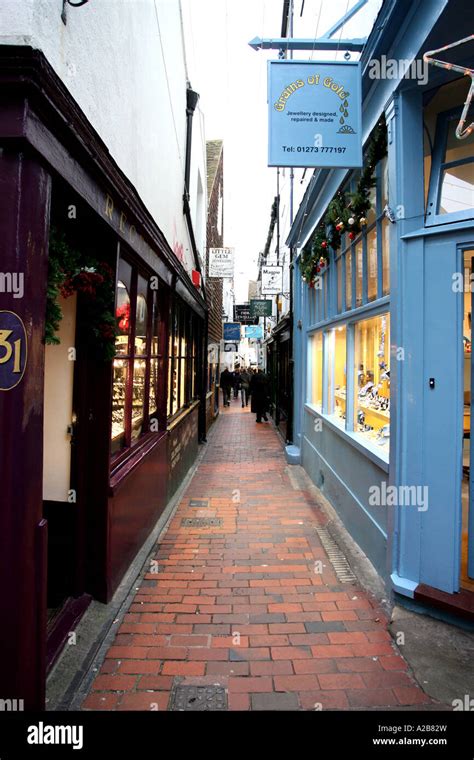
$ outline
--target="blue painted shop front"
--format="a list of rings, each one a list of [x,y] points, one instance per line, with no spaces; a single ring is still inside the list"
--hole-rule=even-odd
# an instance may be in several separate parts
[[[369,212],[351,236],[347,217],[338,248],[327,252],[328,260],[311,284],[303,280],[298,264],[312,242],[332,200],[339,194],[357,191],[360,172],[345,170],[315,170],[287,241],[297,253],[294,271],[294,446],[289,449],[292,461],[299,461],[333,506],[349,531],[394,593],[468,616],[474,614],[474,508],[469,512],[472,488],[470,455],[471,383],[471,330],[472,296],[470,282],[474,252],[474,133],[459,141],[455,134],[471,79],[449,70],[430,68],[425,82],[407,78],[369,80],[369,62],[386,54],[392,59],[422,59],[423,53],[464,37],[471,15],[464,2],[427,1],[384,5],[362,57],[363,83],[363,139],[366,152],[378,124],[385,122],[387,131],[386,155],[376,162]],[[452,51],[449,60],[473,66],[474,44]]]

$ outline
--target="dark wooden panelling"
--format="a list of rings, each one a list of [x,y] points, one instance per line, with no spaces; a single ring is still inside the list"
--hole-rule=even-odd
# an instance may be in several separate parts
[[[28,343],[28,358],[24,375],[20,383],[10,391],[0,393],[0,472],[1,494],[0,519],[0,582],[2,590],[0,613],[0,693],[2,698],[24,698],[27,709],[43,707],[44,694],[46,619],[45,597],[46,579],[45,559],[47,526],[42,516],[44,353],[43,337],[46,295],[47,249],[51,186],[51,178],[39,163],[24,153],[10,153],[5,150],[0,155],[0,254],[2,272],[24,273],[24,297],[15,299],[11,293],[1,293],[0,309],[13,311],[23,319]]]
[[[167,453],[167,437],[163,436],[158,443],[141,461],[139,466],[124,479],[109,500],[109,537],[107,583],[107,599],[110,599],[139,549],[148,536],[167,503],[167,478],[168,474]]]

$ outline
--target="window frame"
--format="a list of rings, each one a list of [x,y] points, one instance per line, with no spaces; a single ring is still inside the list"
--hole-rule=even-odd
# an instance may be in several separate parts
[[[197,373],[199,326],[198,318],[181,298],[176,293],[171,301],[169,313],[170,317],[170,328],[167,353],[168,359],[168,368],[167,381],[169,389],[167,404],[167,420],[168,424],[178,417],[198,399],[198,380]],[[176,409],[174,409],[172,386],[174,372],[176,372],[176,392],[177,396],[176,403]],[[176,327],[178,333],[177,354],[174,353],[174,346],[176,335]],[[182,349],[183,336],[185,341],[184,355]],[[181,386],[184,380],[184,388]]]
[[[378,447],[354,429],[355,331],[356,323],[386,314],[390,316],[390,269],[388,273],[389,288],[387,293],[383,293],[383,224],[385,219],[383,189],[383,177],[387,155],[377,163],[375,170],[375,217],[351,242],[346,231],[342,239],[344,247],[336,251],[329,249],[329,265],[322,275],[321,289],[307,289],[307,304],[308,326],[306,331],[308,364],[306,375],[306,406],[315,414],[320,416],[351,441],[370,458],[388,468],[390,453]],[[345,421],[337,418],[334,410],[329,410],[328,387],[331,357],[328,349],[331,331],[342,326],[346,328],[346,400]],[[323,341],[322,372],[322,408],[320,409],[309,400],[312,387],[311,337],[322,331]],[[367,236],[375,228],[377,239],[376,299],[368,301],[368,251]],[[362,242],[362,302],[357,306],[356,295],[357,272],[356,267],[356,246]],[[348,255],[351,260],[351,307],[346,309],[346,264]],[[335,262],[342,258],[341,299],[343,310],[338,312],[337,269]],[[348,193],[355,190],[360,173],[356,169],[344,184],[344,188]],[[389,203],[389,188],[386,187],[385,202]]]
[[[444,159],[450,123],[461,118],[463,105],[442,112],[438,113],[436,123],[435,136],[433,148],[427,202],[425,212],[425,226],[429,227],[442,224],[474,219],[474,205],[471,209],[443,214],[438,213],[441,199],[442,181],[442,175],[445,169],[474,162],[474,152],[472,158],[462,159],[452,162],[445,162]]]
[[[153,437],[160,436],[165,432],[162,397],[166,390],[166,386],[161,385],[161,393],[157,393],[157,409],[150,414],[149,405],[150,401],[151,363],[152,358],[158,360],[159,383],[157,391],[160,391],[160,379],[163,366],[163,336],[166,330],[166,324],[163,319],[163,312],[160,308],[160,295],[163,285],[160,279],[158,288],[151,288],[151,279],[156,276],[137,264],[133,256],[126,250],[120,250],[117,259],[117,272],[115,292],[114,313],[117,307],[117,298],[120,263],[122,259],[131,268],[130,283],[130,329],[128,335],[128,350],[126,354],[116,356],[112,363],[112,369],[117,358],[127,362],[127,374],[125,382],[124,423],[124,444],[117,450],[110,453],[110,466],[112,474],[127,460],[132,456]],[[145,361],[144,400],[140,434],[134,439],[132,438],[133,428],[133,393],[135,361]],[[135,342],[136,336],[136,317],[139,275],[146,280],[146,304],[147,308],[146,327],[146,344],[144,354],[137,354]],[[156,301],[160,316],[158,326],[158,353],[151,349],[154,327],[154,305]],[[111,396],[111,405],[109,439],[112,447],[112,413],[113,395],[112,391]],[[150,430],[150,420],[157,420],[157,430]],[[113,391],[114,380],[112,371],[111,385]]]
[[[306,406],[310,408],[312,412],[320,416],[340,432],[347,435],[358,444],[360,449],[374,455],[388,466],[390,459],[390,444],[388,451],[378,447],[372,442],[364,438],[363,434],[354,429],[355,392],[355,330],[358,323],[385,315],[390,318],[390,304],[385,300],[381,303],[377,303],[374,307],[353,313],[349,318],[339,319],[307,330],[307,351],[308,359],[306,391]],[[330,363],[331,359],[329,348],[330,333],[340,327],[345,327],[346,351],[345,355],[346,369],[346,399],[345,420],[338,419],[334,407],[330,409],[328,396],[329,382],[331,371]],[[321,376],[322,390],[322,408],[320,409],[310,400],[313,381],[313,368],[311,347],[313,338],[318,333],[322,333],[322,372]],[[334,398],[334,387],[331,394]],[[334,381],[334,372],[331,377]]]

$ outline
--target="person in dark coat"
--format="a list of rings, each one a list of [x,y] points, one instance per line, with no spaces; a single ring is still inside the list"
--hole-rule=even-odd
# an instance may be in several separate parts
[[[252,375],[245,369],[240,373],[241,385],[241,391],[242,409],[244,406],[248,406],[249,392],[249,388]]]
[[[233,375],[226,367],[220,376],[220,386],[222,390],[223,396],[223,406],[230,406],[231,389],[232,389],[234,380]]]
[[[269,404],[269,378],[262,370],[258,370],[258,372],[252,376],[250,383],[251,405],[251,412],[256,414],[256,422],[261,424],[263,416],[264,421],[268,421],[266,414]]]
[[[238,394],[241,387],[240,369],[236,368],[233,374],[233,381],[234,399],[238,399]]]

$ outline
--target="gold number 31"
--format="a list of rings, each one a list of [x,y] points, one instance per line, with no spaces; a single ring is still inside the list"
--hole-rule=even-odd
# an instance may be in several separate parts
[[[0,330],[0,347],[4,348],[6,352],[4,356],[0,358],[0,364],[4,364],[10,360],[14,351],[14,362],[13,373],[20,373],[21,339],[14,340],[13,347],[9,339],[9,338],[13,331],[11,330]]]

